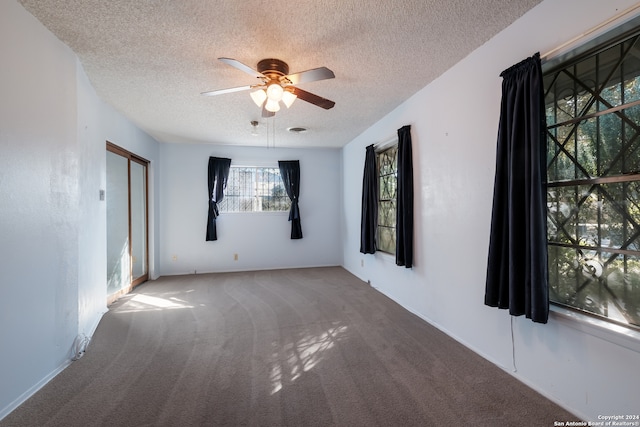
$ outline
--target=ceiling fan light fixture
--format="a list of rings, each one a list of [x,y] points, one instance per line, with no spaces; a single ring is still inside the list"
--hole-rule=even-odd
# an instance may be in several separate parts
[[[289,91],[285,90],[282,96],[282,100],[286,107],[289,108],[293,103],[297,97],[295,94]]]
[[[267,99],[265,106],[265,109],[270,112],[274,113],[280,110],[280,106],[278,101],[271,99]]]
[[[297,98],[327,110],[334,107],[335,102],[298,88],[294,85],[316,81],[335,78],[334,72],[324,66],[296,73],[289,74],[289,67],[286,62],[278,59],[270,58],[259,61],[256,70],[232,58],[222,57],[219,60],[259,79],[261,83],[252,85],[202,92],[202,95],[211,96],[247,90],[258,89],[250,93],[251,98],[258,107],[263,109],[262,117],[270,117],[280,110],[280,100],[289,108]]]
[[[267,96],[269,100],[274,100],[272,101],[278,102],[282,99],[284,91],[283,87],[278,83],[272,83],[267,87],[266,92]]]
[[[262,107],[262,106],[264,102],[267,98],[267,94],[266,94],[265,90],[261,89],[250,93],[250,95],[254,102],[258,107]]]

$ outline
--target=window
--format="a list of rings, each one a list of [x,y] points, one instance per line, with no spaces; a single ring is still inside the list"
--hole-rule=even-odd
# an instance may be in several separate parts
[[[395,254],[396,248],[396,223],[397,201],[397,163],[398,145],[392,146],[376,153],[377,161],[379,185],[378,212],[377,239],[377,249],[391,254]]]
[[[544,80],[547,128],[547,203],[550,299],[554,303],[635,328],[640,328],[640,37],[637,30],[635,35],[618,36],[616,41],[590,48],[581,54],[573,54],[569,61],[545,64]]]
[[[281,179],[279,168],[261,167],[249,167],[231,166],[223,200],[219,204],[220,212],[272,212],[289,211],[291,203]]]

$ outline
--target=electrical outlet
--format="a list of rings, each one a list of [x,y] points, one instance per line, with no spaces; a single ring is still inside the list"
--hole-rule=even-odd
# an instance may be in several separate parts
[[[238,261],[238,255],[236,252],[234,255],[234,261]]]
[[[177,255],[172,255],[172,261],[177,261],[178,258]]]

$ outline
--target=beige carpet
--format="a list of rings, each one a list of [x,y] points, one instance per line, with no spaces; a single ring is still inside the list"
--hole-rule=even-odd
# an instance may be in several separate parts
[[[339,267],[164,277],[141,286],[114,304],[103,318],[84,357],[75,362],[20,407],[0,422],[0,426],[211,426],[224,425],[285,426],[552,426],[554,421],[575,420],[573,416],[409,312]]]

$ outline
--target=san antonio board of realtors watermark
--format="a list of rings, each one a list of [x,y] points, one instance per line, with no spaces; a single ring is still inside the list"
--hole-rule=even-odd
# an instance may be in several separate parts
[[[619,426],[640,427],[640,414],[626,415],[617,415],[598,415],[597,420],[593,421],[554,421],[553,427],[574,427],[593,426],[610,427]]]

